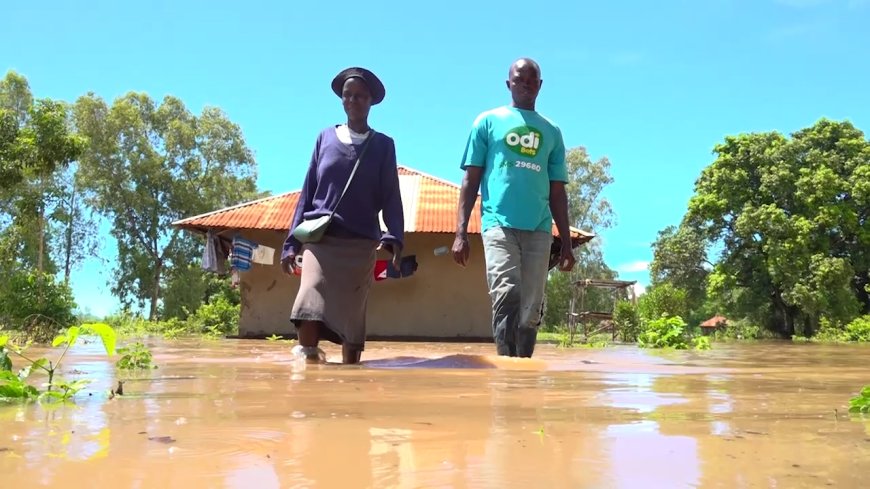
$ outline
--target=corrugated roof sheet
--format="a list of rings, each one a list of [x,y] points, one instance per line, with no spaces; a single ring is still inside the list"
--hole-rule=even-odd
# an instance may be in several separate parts
[[[406,232],[454,233],[457,227],[456,206],[459,198],[460,186],[420,172],[404,166],[399,166],[400,184],[406,223]],[[287,231],[301,191],[294,191],[253,201],[176,221],[173,225],[185,229],[201,231],[208,229],[253,229]],[[469,233],[480,233],[480,200],[478,199],[473,209],[468,228]],[[595,237],[590,233],[572,228],[572,239],[584,242]],[[559,235],[554,224],[553,229],[554,235]]]

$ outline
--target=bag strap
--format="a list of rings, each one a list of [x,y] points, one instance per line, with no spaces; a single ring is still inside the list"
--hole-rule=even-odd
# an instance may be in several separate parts
[[[363,144],[363,147],[358,157],[347,182],[338,201],[333,209],[330,213],[329,218],[331,220],[338,207],[348,188],[356,172],[361,160],[365,153],[368,147],[370,140],[374,137],[375,131],[370,128],[370,132]]]

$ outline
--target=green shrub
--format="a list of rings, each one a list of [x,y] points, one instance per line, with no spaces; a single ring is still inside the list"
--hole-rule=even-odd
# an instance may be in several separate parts
[[[221,334],[233,334],[238,332],[240,309],[240,305],[231,303],[226,297],[219,295],[212,297],[209,303],[203,305],[188,319],[188,323],[194,331],[198,333]]]
[[[689,348],[686,331],[687,325],[680,316],[664,316],[648,322],[644,330],[638,337],[638,343],[641,348],[664,348],[687,349]]]
[[[632,342],[636,341],[637,337],[640,332],[640,320],[637,307],[628,301],[618,301],[615,306],[613,316],[613,320],[620,335],[623,341]]]
[[[686,292],[668,283],[652,285],[638,300],[638,312],[641,319],[647,321],[654,321],[663,316],[673,317],[674,316],[685,317],[688,310]]]
[[[55,280],[53,276],[32,271],[18,271],[5,278],[4,293],[0,294],[0,320],[4,321],[10,328],[18,330],[37,342],[46,342],[51,340],[57,332],[75,323],[76,319],[73,311],[76,307],[71,289],[66,285]]]
[[[820,326],[815,335],[811,338],[795,337],[793,341],[834,342],[870,342],[870,315],[866,315],[856,318],[844,327],[839,323],[823,318],[820,321]]]
[[[734,321],[728,320],[724,328],[720,328],[715,331],[712,336],[714,340],[729,340],[733,339],[744,340],[754,340],[772,337],[772,334],[747,319],[742,319]]]
[[[859,395],[851,399],[849,411],[853,413],[870,414],[870,386],[865,386],[862,390]]]
[[[870,342],[870,315],[865,315],[855,319],[848,324],[845,329],[844,336],[847,341],[864,342]]]
[[[835,322],[833,322],[826,318],[822,318],[820,321],[819,328],[811,339],[815,341],[828,342],[840,342],[845,341],[844,332],[842,325]]]

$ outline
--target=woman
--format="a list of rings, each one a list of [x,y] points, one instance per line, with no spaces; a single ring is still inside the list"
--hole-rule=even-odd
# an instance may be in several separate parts
[[[323,339],[342,345],[342,361],[347,364],[358,363],[364,347],[366,332],[366,307],[368,292],[373,281],[377,250],[386,249],[392,253],[394,266],[398,269],[403,245],[404,222],[394,142],[389,136],[372,130],[368,124],[369,109],[384,100],[385,90],[380,80],[369,70],[356,67],[341,71],[332,81],[332,90],[341,98],[347,118],[346,124],[328,126],[317,138],[310,164],[282,252],[282,270],[288,274],[296,273],[296,254],[302,252],[302,270],[299,290],[291,312],[291,320],[297,328],[299,344],[294,350],[295,354],[304,356],[308,362],[325,362],[325,356],[317,344]],[[302,244],[294,235],[294,229],[303,221],[328,215],[334,210],[333,217],[323,237],[319,241]],[[382,234],[378,216],[381,211],[388,231]],[[352,172],[353,177],[342,196]],[[358,169],[352,171],[359,157]]]

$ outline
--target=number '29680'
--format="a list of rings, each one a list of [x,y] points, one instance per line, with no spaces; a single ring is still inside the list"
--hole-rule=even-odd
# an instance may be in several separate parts
[[[538,164],[533,163],[525,161],[517,161],[516,163],[516,167],[519,168],[524,168],[539,172],[541,171],[541,166]]]

